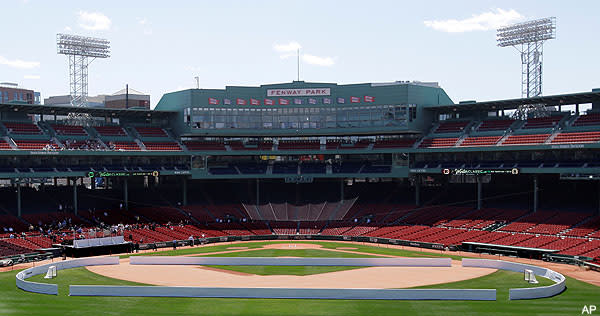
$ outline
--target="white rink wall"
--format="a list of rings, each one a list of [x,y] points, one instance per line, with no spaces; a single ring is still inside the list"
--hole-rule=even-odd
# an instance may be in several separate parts
[[[241,266],[372,266],[393,266],[416,267],[451,267],[451,258],[288,258],[266,257],[185,257],[163,256],[132,256],[130,259],[130,264],[135,265],[218,265]]]
[[[20,272],[16,275],[16,286],[21,289],[26,291],[44,294],[58,295],[58,286],[54,284],[41,283],[26,281],[29,277],[41,274],[45,274],[50,266],[56,266],[57,271],[67,269],[85,266],[104,265],[119,265],[119,257],[99,257],[75,259],[66,261],[59,261],[27,269]]]
[[[481,259],[470,259],[464,258],[462,262],[463,267],[477,267],[499,269],[523,273],[525,269],[531,270],[535,275],[549,279],[555,282],[555,284],[548,286],[528,288],[519,288],[509,289],[509,300],[531,299],[549,297],[559,294],[566,288],[566,282],[565,278],[562,274],[546,268],[524,264],[499,260]]]

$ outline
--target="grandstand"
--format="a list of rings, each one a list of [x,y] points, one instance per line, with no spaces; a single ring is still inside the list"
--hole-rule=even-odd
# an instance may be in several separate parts
[[[600,91],[585,92],[525,99],[454,103],[438,85],[411,82],[349,85],[297,82],[292,83],[211,90],[192,89],[165,94],[155,110],[52,107],[20,104],[0,104],[0,257],[29,254],[88,235],[122,234],[128,242],[151,244],[193,238],[300,236],[307,235],[365,241],[378,240],[410,243],[426,247],[480,251],[483,244],[486,250],[538,258],[552,256],[597,260],[600,240]],[[559,107],[548,116],[519,120],[503,114],[533,101]],[[67,118],[74,110],[93,118],[85,124],[77,124]],[[579,104],[592,104],[588,113],[579,112]],[[231,102],[243,98],[258,100],[255,104]],[[559,109],[576,104],[576,113]]]

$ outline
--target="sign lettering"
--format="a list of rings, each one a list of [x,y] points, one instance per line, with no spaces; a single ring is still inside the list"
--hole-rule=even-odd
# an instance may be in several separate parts
[[[308,88],[304,89],[267,89],[267,97],[278,96],[329,96],[331,93],[330,88]]]

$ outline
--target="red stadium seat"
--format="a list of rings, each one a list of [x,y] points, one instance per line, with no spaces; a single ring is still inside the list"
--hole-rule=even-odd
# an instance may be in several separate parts
[[[487,146],[492,146],[496,144],[501,138],[501,136],[481,136],[479,137],[468,137],[458,146],[465,147]]]
[[[532,134],[530,135],[510,135],[500,144],[504,146],[509,145],[524,145],[541,144],[545,142],[551,134]]]
[[[419,148],[434,148],[449,147],[453,147],[459,139],[456,137],[453,138],[427,138],[423,140],[419,146]]]

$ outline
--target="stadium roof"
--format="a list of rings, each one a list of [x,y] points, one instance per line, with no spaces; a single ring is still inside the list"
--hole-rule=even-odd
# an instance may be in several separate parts
[[[172,111],[157,110],[137,109],[118,109],[108,108],[86,107],[60,106],[35,105],[27,104],[17,104],[7,103],[9,104],[0,103],[0,112],[20,112],[30,114],[59,115],[67,115],[70,113],[86,113],[98,117],[142,117],[167,118],[177,112]]]
[[[583,104],[595,102],[600,102],[600,90],[596,89],[589,92],[555,95],[526,98],[511,99],[492,101],[486,101],[482,102],[470,101],[461,102],[457,104],[445,105],[428,105],[423,108],[443,113],[448,113],[458,111],[487,110],[490,111],[515,109],[522,105],[533,104],[544,104],[547,106],[570,105],[575,104]]]

